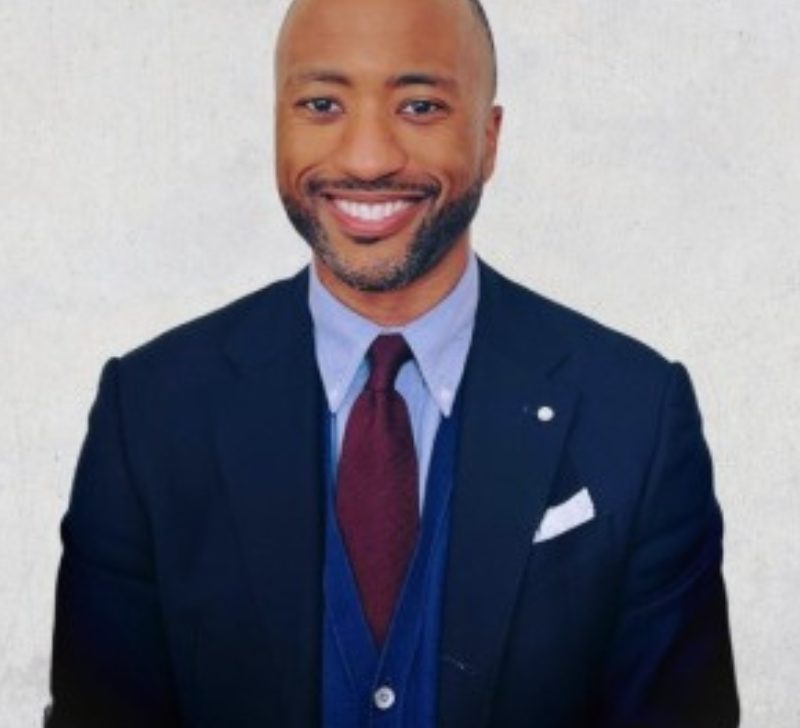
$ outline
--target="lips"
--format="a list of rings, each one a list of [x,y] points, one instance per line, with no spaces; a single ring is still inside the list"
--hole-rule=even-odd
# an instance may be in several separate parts
[[[384,195],[348,194],[326,194],[323,198],[326,208],[345,234],[357,238],[378,239],[388,237],[397,233],[410,223],[417,215],[428,197],[422,196],[391,197]]]

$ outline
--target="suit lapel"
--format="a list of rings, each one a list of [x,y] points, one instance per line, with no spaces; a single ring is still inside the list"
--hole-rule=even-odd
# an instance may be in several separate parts
[[[482,265],[481,296],[472,346],[462,390],[463,404],[448,564],[446,575],[439,695],[439,711],[441,726],[475,727],[487,724],[496,677],[535,527],[544,513],[577,398],[574,391],[551,382],[547,376],[567,355],[555,332],[548,331],[545,321],[531,317],[531,304],[520,300],[523,293]],[[541,407],[549,407],[555,413],[552,419],[538,417]]]
[[[255,309],[228,343],[227,352],[237,368],[237,377],[218,424],[217,435],[218,454],[246,566],[269,644],[287,713],[284,726],[305,726],[317,723],[319,702],[308,697],[319,694],[319,666],[321,609],[322,519],[320,436],[321,395],[314,355],[312,329],[306,301],[307,279],[304,272],[273,295],[272,305]]]

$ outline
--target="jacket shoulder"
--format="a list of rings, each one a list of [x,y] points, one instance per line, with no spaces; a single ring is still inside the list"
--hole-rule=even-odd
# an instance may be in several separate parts
[[[304,269],[293,277],[276,281],[249,293],[225,305],[168,329],[125,353],[120,358],[122,366],[129,370],[148,370],[178,367],[196,371],[206,364],[216,362],[222,357],[226,345],[243,326],[255,319],[263,327],[265,340],[269,335],[271,324],[283,318],[287,308],[297,301],[303,294],[306,273]]]
[[[489,269],[488,275],[503,293],[505,304],[513,309],[513,316],[519,329],[519,335],[525,337],[527,332],[545,330],[548,336],[558,339],[570,353],[570,358],[591,363],[592,367],[607,367],[629,371],[639,370],[645,372],[662,373],[671,366],[671,360],[650,345],[634,337],[570,307],[545,296],[507,278],[496,271]]]

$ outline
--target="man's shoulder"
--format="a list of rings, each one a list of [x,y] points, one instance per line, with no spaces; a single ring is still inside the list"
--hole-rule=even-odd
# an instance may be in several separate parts
[[[265,343],[269,340],[271,330],[285,319],[290,310],[297,307],[298,300],[302,298],[307,270],[305,268],[292,277],[279,280],[244,295],[222,306],[179,324],[132,348],[120,357],[123,367],[130,371],[151,372],[168,369],[174,374],[179,370],[195,373],[211,366],[219,366],[229,348],[234,348],[245,330],[255,330]]]
[[[504,306],[513,316],[516,334],[521,338],[532,337],[557,341],[573,360],[596,367],[609,367],[617,369],[661,372],[670,365],[670,360],[649,344],[587,314],[544,295],[508,278],[495,270],[485,266],[487,277],[500,293]]]
[[[513,322],[513,327],[506,327],[505,338],[514,337],[514,350],[524,352],[516,361],[537,361],[536,349],[549,346],[547,376],[549,382],[563,387],[581,397],[584,424],[591,438],[597,438],[598,428],[606,433],[625,433],[621,440],[634,450],[636,441],[646,450],[654,440],[664,405],[672,391],[689,412],[697,413],[691,379],[682,365],[674,362],[649,345],[632,336],[505,278],[492,270],[491,276],[496,276],[496,290],[501,293],[502,308]]]

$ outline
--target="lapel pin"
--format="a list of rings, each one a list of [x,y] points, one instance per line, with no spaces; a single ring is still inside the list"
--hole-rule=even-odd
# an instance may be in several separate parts
[[[543,406],[538,409],[537,413],[537,417],[540,422],[549,422],[553,420],[555,416],[555,412],[551,407],[547,406]]]

